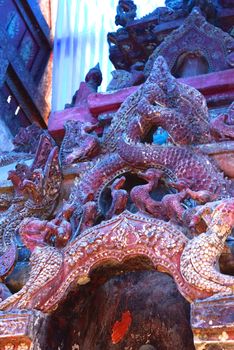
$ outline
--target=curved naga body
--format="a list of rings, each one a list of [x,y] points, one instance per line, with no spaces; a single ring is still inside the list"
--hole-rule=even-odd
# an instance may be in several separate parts
[[[133,117],[129,124],[126,133],[118,140],[118,153],[123,160],[127,163],[139,167],[156,167],[170,170],[173,175],[178,179],[186,179],[193,190],[208,190],[215,193],[225,194],[228,184],[223,175],[211,162],[208,157],[194,150],[190,145],[207,142],[210,140],[207,108],[203,97],[194,89],[177,82],[171,75],[163,58],[161,56],[156,60],[154,69],[161,72],[163,76],[160,82],[160,74],[158,73],[157,77],[151,75],[143,86],[143,98],[139,101],[138,108],[141,112],[138,116]],[[178,146],[161,146],[144,144],[139,141],[143,140],[149,126],[163,126],[168,132],[173,141]]]
[[[210,141],[208,111],[205,98],[195,89],[179,82],[172,76],[168,67],[163,57],[158,57],[150,75],[144,84],[124,101],[120,108],[116,113],[109,128],[102,138],[101,153],[108,153],[115,152],[117,147],[118,141],[133,122],[136,128],[131,137],[134,137],[134,141],[139,141],[140,137],[145,137],[152,127],[162,127],[167,130],[174,142],[178,145],[182,145],[200,143],[206,143]],[[138,122],[145,125],[138,124]]]
[[[218,170],[214,164],[212,164],[208,157],[200,153],[196,153],[191,149],[183,147],[160,147],[156,145],[144,145],[140,143],[135,144],[132,140],[125,138],[121,139],[119,143],[119,154],[123,160],[125,160],[127,164],[132,164],[140,168],[145,166],[152,167],[154,166],[160,168],[165,171],[169,171],[178,179],[186,179],[190,185],[191,190],[208,190],[215,193],[226,196],[228,192],[228,183],[224,178],[223,174]]]
[[[45,246],[34,248],[31,259],[31,272],[28,280],[24,287],[17,293],[9,297],[0,304],[0,309],[3,310],[36,308],[45,312],[50,312],[55,309],[59,302],[64,299],[70,287],[76,284],[84,284],[90,281],[89,276],[92,269],[106,262],[110,263],[114,262],[122,263],[124,259],[139,256],[145,256],[149,258],[156,269],[166,271],[174,277],[180,291],[189,301],[206,298],[211,296],[232,294],[234,286],[234,277],[223,275],[215,269],[215,264],[222,251],[225,241],[234,226],[234,204],[233,200],[225,200],[214,209],[207,232],[189,241],[182,232],[172,225],[163,221],[154,219],[141,215],[132,214],[126,211],[112,219],[85,231],[82,238],[78,238],[60,250],[54,247]],[[20,234],[23,240],[32,224],[28,227],[27,221],[20,226]],[[37,228],[37,222],[35,222],[35,231]]]
[[[75,215],[80,216],[82,212],[82,207],[91,193],[98,205],[98,210],[101,211],[99,204],[100,194],[105,187],[110,185],[115,178],[128,172],[137,173],[142,169],[157,168],[174,181],[185,179],[190,185],[191,190],[207,190],[217,194],[220,198],[229,196],[229,183],[208,157],[193,148],[193,144],[208,142],[210,139],[208,117],[208,112],[204,97],[196,90],[181,83],[172,77],[163,58],[159,57],[156,61],[151,74],[145,83],[133,94],[127,98],[114,117],[110,126],[104,134],[100,145],[101,149],[98,157],[93,159],[92,168],[86,172],[83,178],[75,185],[71,195],[70,200],[76,207]],[[176,145],[170,146],[149,145],[142,142],[147,136],[151,129],[160,126],[164,128],[169,132],[170,137]]]
[[[127,193],[123,187],[129,173],[143,174],[143,178],[148,181],[148,185],[139,185],[132,189],[131,193],[137,203],[136,190],[143,190],[145,197],[149,200],[151,190],[156,187],[161,177],[168,176],[175,187],[190,184],[176,201],[170,201],[170,205],[177,208],[177,212],[181,214],[180,200],[187,196],[205,202],[214,198],[223,198],[229,195],[228,183],[208,158],[193,149],[192,144],[202,142],[208,142],[210,137],[207,127],[207,108],[201,95],[193,89],[180,84],[172,78],[163,59],[158,57],[152,73],[144,85],[133,95],[128,98],[114,118],[108,134],[104,132],[99,155],[92,160],[92,167],[74,186],[68,204],[73,209],[67,217],[65,205],[61,211],[64,216],[64,223],[61,238],[61,225],[58,217],[54,222],[41,221],[33,218],[20,224],[19,231],[22,240],[29,249],[34,249],[31,256],[31,272],[28,280],[20,291],[4,300],[0,305],[1,310],[10,310],[14,308],[27,309],[35,308],[45,312],[52,312],[65,297],[70,287],[89,282],[91,270],[105,262],[122,264],[126,259],[138,256],[148,257],[155,268],[167,272],[173,276],[181,293],[190,301],[206,298],[215,295],[227,295],[233,293],[234,277],[221,275],[215,268],[215,264],[223,249],[225,240],[231,232],[234,225],[234,199],[225,199],[212,210],[206,232],[190,240],[175,226],[164,221],[155,219],[141,213],[133,214],[125,210],[121,213],[127,202]],[[27,190],[32,202],[42,204],[46,208],[42,193],[37,188],[43,189],[45,175],[39,170],[33,169],[34,179],[24,179],[20,190]],[[84,228],[95,224],[95,216],[99,216],[101,209],[101,195],[108,186],[112,188],[112,219],[100,223],[83,231],[80,237],[75,238],[80,226]],[[176,146],[166,146],[148,145],[142,143],[152,127],[163,126],[169,133]],[[46,238],[48,232],[61,239],[69,240],[72,225],[68,222],[71,215],[74,223],[72,240],[63,248],[61,243],[50,247]],[[53,180],[53,185],[46,188],[56,195],[60,182],[59,171],[53,170],[58,177]],[[170,197],[164,196],[165,208],[169,202]],[[22,211],[28,208],[24,202]],[[82,151],[82,143],[78,151]],[[175,129],[172,125],[175,120]]]

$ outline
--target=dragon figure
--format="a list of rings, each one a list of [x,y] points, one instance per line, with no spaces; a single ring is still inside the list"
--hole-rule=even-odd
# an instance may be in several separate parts
[[[104,262],[122,263],[124,259],[139,256],[146,256],[151,260],[155,268],[167,272],[173,276],[182,294],[190,301],[209,297],[233,294],[234,278],[220,274],[214,266],[234,225],[234,203],[230,183],[210,159],[200,151],[198,145],[210,142],[211,135],[207,108],[204,97],[196,90],[181,83],[172,77],[163,57],[158,57],[151,73],[146,81],[134,94],[127,98],[113,118],[110,126],[105,129],[101,138],[92,133],[96,126],[89,128],[73,121],[67,124],[66,133],[60,153],[61,162],[68,162],[78,155],[78,162],[87,164],[87,170],[76,181],[68,201],[52,221],[47,220],[59,191],[61,177],[58,162],[58,148],[52,148],[45,167],[39,166],[24,170],[24,176],[14,178],[18,198],[23,198],[18,214],[13,210],[22,242],[32,251],[31,260],[31,272],[28,280],[20,291],[4,300],[0,305],[0,309],[9,310],[16,308],[35,308],[45,312],[50,312],[56,308],[72,286],[89,282],[91,270]],[[170,134],[167,143],[161,146],[146,143],[152,130],[161,127]],[[16,226],[12,229],[8,221],[5,226],[3,214],[2,237],[10,242],[7,246],[11,247]],[[201,221],[205,222],[199,236],[192,237],[186,232]],[[186,201],[190,201],[195,208],[190,209],[186,208]],[[168,192],[159,193],[163,182]],[[75,134],[82,135],[82,139],[72,140]],[[49,202],[44,196],[46,190],[51,196]],[[109,192],[109,199],[103,208],[103,202]],[[183,228],[184,220],[188,220],[187,229]],[[130,213],[129,208],[134,208],[135,213]],[[133,175],[134,181],[129,181]],[[173,223],[173,217],[178,220]]]
[[[166,129],[169,133],[173,141],[177,144],[186,144],[207,142],[210,140],[209,129],[208,111],[205,98],[195,89],[179,82],[172,76],[168,67],[163,57],[158,57],[150,75],[145,83],[126,99],[113,117],[110,127],[105,129],[100,142],[99,156],[116,152],[118,141],[129,127],[132,122],[135,126],[134,135],[135,140],[146,137],[152,127],[156,128],[160,126]],[[61,148],[61,155],[63,161],[63,155],[72,152],[72,148],[77,146],[76,142],[79,142],[81,131],[81,122],[70,121],[65,125],[66,133]],[[83,151],[85,153],[88,146],[84,142]],[[138,125],[137,121],[141,122],[143,125]],[[83,135],[87,128],[85,124]],[[91,135],[86,133],[87,137]],[[98,155],[96,153],[93,158]],[[89,125],[89,130],[92,130]]]
[[[101,196],[104,190],[119,176],[124,176],[129,173],[136,174],[150,168],[156,168],[163,173],[162,177],[178,183],[182,179],[187,181],[191,190],[195,191],[204,190],[217,194],[219,198],[230,196],[230,183],[225,179],[223,174],[208,157],[198,150],[197,145],[207,143],[211,140],[208,112],[205,99],[197,90],[181,83],[172,76],[166,63],[162,57],[158,57],[151,73],[146,81],[139,89],[126,99],[114,116],[110,126],[104,130],[102,138],[99,138],[99,154],[95,153],[88,163],[89,167],[75,184],[69,200],[75,207],[74,215],[77,227],[82,216],[82,208],[91,193],[97,205],[98,213],[106,216],[101,207]],[[148,144],[144,142],[147,138],[151,130],[162,126],[168,133],[170,142],[164,145]],[[73,155],[71,143],[76,144],[71,138],[75,131],[75,122],[72,122],[73,130],[65,135],[64,144],[68,144]],[[82,144],[78,154],[86,154],[90,147],[84,142],[85,146],[82,153]],[[80,129],[80,124],[76,127]],[[69,158],[69,154],[65,156]]]
[[[17,254],[17,244],[15,240],[17,229],[24,218],[32,217],[44,218],[48,218],[53,211],[60,191],[62,177],[58,159],[58,148],[53,146],[53,142],[46,135],[42,135],[38,147],[33,163],[30,168],[24,164],[20,164],[16,165],[16,169],[10,171],[8,177],[13,184],[14,192],[13,198],[11,204],[6,211],[1,212],[0,217],[0,276],[2,279],[9,274],[16,260]]]

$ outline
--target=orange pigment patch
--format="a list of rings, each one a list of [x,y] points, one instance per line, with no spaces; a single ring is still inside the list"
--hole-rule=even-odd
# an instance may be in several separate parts
[[[132,319],[130,311],[129,310],[122,313],[122,317],[120,321],[116,321],[113,327],[112,328],[112,334],[111,336],[113,345],[114,344],[116,344],[120,342],[126,334],[132,322]]]

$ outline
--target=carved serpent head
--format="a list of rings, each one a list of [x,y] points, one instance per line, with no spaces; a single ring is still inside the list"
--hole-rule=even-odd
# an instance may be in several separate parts
[[[234,226],[234,198],[230,198],[232,199],[222,201],[213,211],[211,215],[211,222],[209,226],[209,231],[212,233],[216,234],[219,239],[223,241],[225,241],[227,237],[231,232]]]

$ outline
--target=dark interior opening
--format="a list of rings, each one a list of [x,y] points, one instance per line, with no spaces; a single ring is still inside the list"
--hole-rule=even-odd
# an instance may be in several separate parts
[[[173,68],[172,69],[172,74],[177,78],[185,77],[189,77],[203,74],[207,74],[209,71],[209,65],[207,60],[200,52],[196,51],[192,52],[187,52],[182,54],[178,57],[176,62]]]

